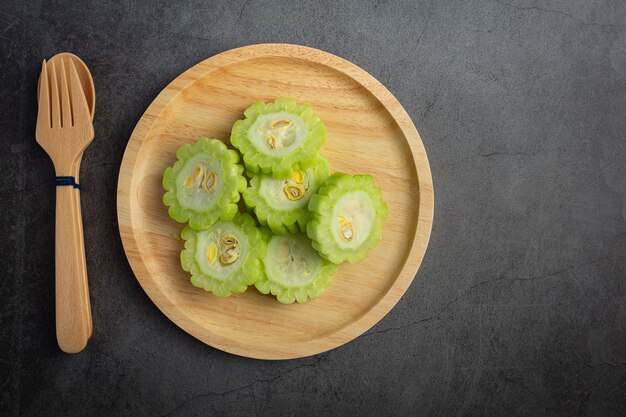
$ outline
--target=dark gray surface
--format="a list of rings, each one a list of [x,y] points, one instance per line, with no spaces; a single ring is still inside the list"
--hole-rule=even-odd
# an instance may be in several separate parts
[[[12,416],[56,416],[330,415],[550,416],[565,415],[626,416],[626,6],[624,1],[558,1],[352,2],[337,4],[311,1],[265,7],[255,0],[218,3],[161,0],[145,6],[118,1],[106,6],[99,1],[80,7],[54,2],[4,0],[0,6],[0,114],[2,229],[0,300],[0,413]],[[289,42],[321,48],[355,62],[383,82],[406,108],[420,131],[429,156],[436,190],[435,222],[428,252],[415,281],[394,310],[365,336],[333,351],[303,360],[266,362],[233,356],[205,346],[175,326],[152,304],[133,277],[118,237],[115,200],[119,164],[132,129],[149,103],[169,81],[196,62],[233,47],[261,42]],[[85,154],[81,175],[86,247],[93,307],[94,335],[85,351],[73,357],[59,352],[54,336],[53,167],[34,139],[36,111],[35,90],[41,60],[67,49],[81,56],[91,68],[97,88],[96,139]]]

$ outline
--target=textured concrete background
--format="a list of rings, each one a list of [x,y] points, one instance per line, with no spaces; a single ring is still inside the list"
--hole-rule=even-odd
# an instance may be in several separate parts
[[[491,416],[626,416],[626,3],[622,1],[477,0],[473,1],[275,2],[269,8],[257,0],[222,2],[160,0],[144,6],[120,0],[107,5],[97,0],[80,7],[58,2],[4,0],[0,6],[0,159],[2,215],[0,302],[0,414],[11,416],[110,416],[279,415],[312,416],[358,415]],[[232,47],[261,42],[289,42],[317,47],[353,61],[382,81],[404,105],[421,133],[430,159],[436,191],[435,225],[426,258],[411,288],[391,313],[364,336],[334,351],[300,361],[266,362],[236,357],[207,347],[172,324],[148,299],[130,272],[118,235],[115,200],[119,163],[133,127],[156,94],[177,75],[199,61]],[[95,331],[87,349],[77,356],[64,355],[56,346],[54,329],[52,164],[34,140],[36,110],[35,91],[41,60],[67,49],[81,56],[91,68],[97,86],[96,139],[85,154],[81,174],[85,235]]]

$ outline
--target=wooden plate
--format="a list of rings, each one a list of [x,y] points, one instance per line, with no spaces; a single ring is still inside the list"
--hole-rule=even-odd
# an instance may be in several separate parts
[[[282,44],[264,44],[233,49],[203,61],[180,75],[158,95],[137,124],[125,151],[119,176],[117,204],[120,232],[126,254],[139,283],[159,309],[184,330],[209,345],[234,354],[261,359],[287,359],[313,355],[339,346],[362,334],[389,312],[410,285],[421,262],[430,236],[434,203],[430,168],[420,136],[402,106],[382,84],[356,65],[328,53],[306,47]],[[174,236],[184,227],[170,219],[162,202],[161,180],[164,169],[175,161],[175,151],[181,144],[195,141],[201,135],[229,140],[232,123],[243,116],[243,110],[257,100],[271,101],[279,97],[288,97],[311,104],[327,126],[328,139],[321,152],[330,162],[331,172],[372,173],[389,207],[389,215],[384,225],[381,243],[362,263],[341,265],[332,286],[319,298],[304,304],[283,305],[270,296],[261,295],[252,287],[242,295],[220,298],[190,285],[188,274],[181,269],[179,258],[182,245]]]

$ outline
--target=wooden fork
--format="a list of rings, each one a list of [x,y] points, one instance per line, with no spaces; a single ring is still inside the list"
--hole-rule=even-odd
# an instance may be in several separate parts
[[[47,61],[48,72],[53,71],[57,62],[60,62],[60,66],[73,64],[77,71],[90,113],[91,119],[93,122],[95,107],[95,90],[91,74],[85,63],[77,56],[68,52],[62,52],[54,56]],[[79,241],[78,245],[82,252],[80,256],[82,260],[81,273],[84,280],[87,280],[87,272],[85,259],[83,231],[81,214],[80,210],[73,210],[77,216],[74,220],[77,222],[79,231],[78,236]],[[92,334],[92,328],[90,298],[88,285],[85,285],[87,306],[88,310],[89,326],[89,338]],[[80,159],[76,163],[75,172],[76,172],[75,181],[79,184]],[[75,192],[73,203],[80,208],[80,192]]]
[[[70,353],[76,353],[84,349],[91,334],[91,322],[86,275],[83,269],[84,261],[84,249],[82,245],[82,227],[76,219],[80,219],[80,205],[75,203],[78,190],[76,180],[83,152],[93,139],[94,135],[91,117],[75,66],[71,60],[62,59],[61,62],[54,61],[47,65],[43,62],[39,88],[39,106],[36,133],[37,141],[49,155],[53,162],[57,176],[55,248],[56,326],[58,344],[63,351]]]

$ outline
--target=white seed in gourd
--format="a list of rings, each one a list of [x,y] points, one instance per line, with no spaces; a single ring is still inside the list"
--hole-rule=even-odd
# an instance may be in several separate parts
[[[282,120],[277,120],[272,122],[270,126],[271,126],[272,129],[279,129],[287,127],[291,125],[291,123],[289,120],[281,119]]]
[[[234,247],[238,245],[238,239],[234,236],[226,235],[221,237],[220,241],[223,246],[228,247]]]
[[[227,248],[224,252],[219,258],[220,262],[224,265],[228,265],[233,263],[236,262],[240,255],[240,253],[239,249],[236,245],[235,247],[231,247]]]
[[[202,179],[203,173],[204,173],[204,169],[202,165],[197,165],[194,169],[194,175],[195,179],[199,184]]]
[[[210,171],[212,172],[207,173],[202,184],[203,187],[206,192],[209,193],[215,188],[217,181],[217,175],[214,171]]]
[[[301,170],[296,170],[292,175],[292,180],[298,184],[302,184],[303,183],[305,179],[305,175],[303,171]]]
[[[303,198],[304,194],[305,193],[303,188],[297,185],[288,185],[284,187],[284,193],[288,200],[295,201],[302,199],[300,198]]]
[[[277,145],[277,139],[273,134],[269,134],[265,139],[267,146],[271,149],[276,149]]]
[[[351,222],[344,222],[340,227],[340,234],[342,239],[347,241],[351,241],[354,237],[354,233],[353,226]]]
[[[192,187],[194,182],[193,177],[189,175],[189,176],[186,177],[183,184],[185,188],[190,188]]]
[[[207,249],[207,259],[211,264],[214,263],[217,256],[217,245],[214,243],[210,243]]]

